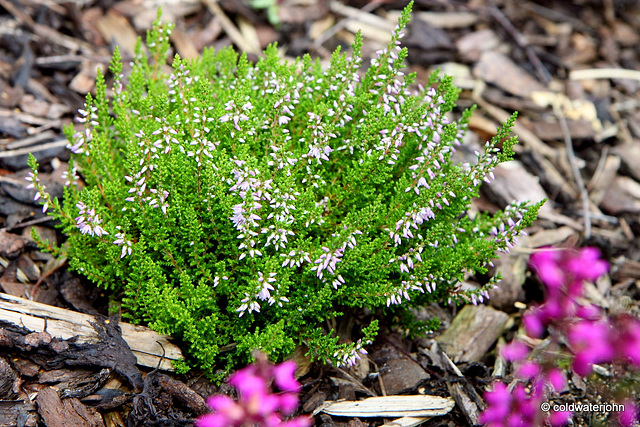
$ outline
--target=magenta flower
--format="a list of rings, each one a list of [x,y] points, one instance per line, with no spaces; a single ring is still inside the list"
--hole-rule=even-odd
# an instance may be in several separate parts
[[[551,426],[556,427],[563,426],[567,424],[571,418],[572,414],[570,411],[559,411],[555,412],[551,412],[547,420]]]
[[[207,399],[207,403],[215,412],[202,416],[196,422],[196,427],[239,427],[243,425],[265,427],[310,427],[313,419],[303,416],[286,421],[282,421],[282,416],[288,416],[294,413],[298,407],[299,401],[297,394],[301,387],[294,376],[296,366],[293,361],[288,361],[276,366],[270,365],[264,355],[258,354],[256,364],[248,366],[232,375],[228,382],[238,390],[238,402],[225,395],[212,396]],[[281,392],[273,393],[271,389],[274,384]]]
[[[281,364],[277,366],[275,366],[273,370],[274,374],[274,381],[278,388],[284,391],[289,392],[299,392],[301,387],[295,378],[294,374],[296,367],[295,362],[291,361],[286,361]]]
[[[484,397],[487,404],[487,409],[483,411],[480,417],[480,422],[487,425],[488,427],[495,426],[501,426],[508,416],[511,410],[511,405],[512,397],[505,384],[501,382],[497,382],[493,384],[492,390],[485,393]]]
[[[636,403],[634,403],[631,399],[627,399],[620,403],[624,406],[624,410],[618,413],[617,416],[619,423],[624,427],[629,427],[636,426],[636,424],[640,419],[640,412]]]
[[[525,344],[520,341],[515,340],[510,343],[504,346],[501,351],[501,355],[508,361],[520,361],[526,358],[529,354],[529,349]]]
[[[565,349],[573,357],[572,368],[577,375],[586,376],[592,372],[594,364],[605,363],[629,364],[640,368],[640,321],[628,314],[616,315],[609,318],[604,317],[601,309],[591,304],[584,304],[580,300],[584,292],[584,281],[594,281],[607,272],[608,264],[599,258],[601,253],[595,248],[585,248],[577,251],[565,250],[549,250],[539,252],[531,256],[531,264],[540,279],[546,287],[546,298],[544,303],[527,311],[523,316],[523,326],[529,337],[542,338],[548,326],[551,343],[557,348]],[[551,366],[558,365],[551,352],[538,353],[535,348],[531,350],[522,342],[514,341],[502,348],[502,357],[516,364],[515,375],[521,379],[510,394],[502,383],[495,384],[492,390],[485,393],[487,407],[481,415],[481,421],[492,427],[517,425],[526,426],[541,425],[545,422],[553,426],[567,425],[572,415],[568,411],[551,412],[545,417],[539,409],[550,393],[563,391],[567,385],[567,380],[562,370]],[[625,409],[617,415],[621,425],[632,426],[638,417],[638,409],[629,399],[625,404]],[[533,360],[533,355],[540,356],[542,360]]]
[[[556,392],[561,392],[567,385],[567,380],[564,374],[561,370],[556,368],[552,368],[546,372],[545,377],[546,382],[552,386]]]
[[[594,281],[608,271],[608,265],[605,261],[600,259],[600,253],[598,249],[594,248],[584,248],[579,251],[561,250],[562,251],[550,250],[545,250],[532,255],[530,261],[537,274],[541,281],[551,289],[556,289],[564,285],[577,284],[577,288],[582,288],[581,282],[585,280],[590,281]]]
[[[627,314],[623,314],[614,318],[613,322],[615,333],[614,339],[611,341],[616,344],[614,345],[618,358],[627,362],[636,367],[640,367],[640,321]]]
[[[612,330],[608,322],[604,321],[592,322],[594,321],[581,321],[569,327],[568,337],[572,350],[575,355],[572,367],[578,375],[585,376],[590,374],[594,364],[608,362],[612,361],[615,353],[610,337]]]

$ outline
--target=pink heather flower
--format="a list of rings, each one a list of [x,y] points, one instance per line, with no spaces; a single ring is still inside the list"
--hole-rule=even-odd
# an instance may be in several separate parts
[[[530,337],[539,338],[543,335],[544,331],[544,326],[536,309],[527,311],[524,315],[522,320],[525,330]]]
[[[545,250],[532,254],[530,261],[537,274],[543,283],[551,288],[559,288],[560,286],[583,281],[583,280],[594,281],[608,271],[608,264],[603,260],[599,259],[600,253],[598,249],[594,248],[583,248],[577,252],[568,250]]]
[[[546,251],[537,252],[531,255],[530,262],[536,273],[542,282],[546,285],[552,288],[558,288],[565,283],[565,274],[560,265],[561,252],[549,250],[544,250]]]
[[[615,331],[613,341],[617,358],[625,361],[636,367],[640,367],[640,321],[627,314],[623,314],[613,319],[613,323]]]
[[[539,364],[533,361],[528,360],[522,363],[518,368],[517,373],[518,377],[529,380],[533,379],[539,375],[542,370]]]
[[[277,387],[281,390],[287,392],[298,392],[301,386],[300,385],[295,378],[294,375],[296,367],[295,362],[291,361],[286,361],[281,364],[277,366],[275,366],[273,370],[274,374],[274,380]]]
[[[573,364],[573,369],[578,375],[585,376],[591,373],[593,364],[611,362],[616,353],[610,340],[610,335],[612,331],[611,326],[608,322],[604,321],[597,322],[582,320],[571,326],[568,333],[568,339],[575,357]]]
[[[505,384],[501,382],[493,383],[492,390],[485,393],[484,397],[488,407],[482,413],[480,417],[480,422],[489,426],[502,426],[511,410],[511,405],[512,397]]]
[[[541,396],[528,394],[522,384],[517,384],[510,394],[506,385],[501,382],[495,382],[493,386],[492,390],[485,393],[485,399],[487,403],[487,408],[481,413],[479,422],[488,427],[534,426],[541,416],[540,405],[542,401]]]
[[[563,426],[567,424],[571,418],[572,414],[570,411],[551,411],[547,420],[552,427],[558,427]]]
[[[508,361],[519,361],[525,359],[529,354],[529,350],[527,346],[520,341],[515,340],[510,343],[504,346],[501,351],[501,355]]]
[[[94,209],[87,209],[87,206],[80,202],[75,205],[79,210],[79,216],[75,218],[76,226],[82,234],[89,234],[92,236],[96,235],[97,237],[110,234],[100,226],[102,222],[98,217]]]
[[[565,389],[567,385],[567,381],[565,375],[560,369],[554,368],[546,372],[545,377],[546,375],[546,381],[553,387],[556,392],[560,392]]]
[[[239,427],[244,425],[249,426],[272,427],[310,427],[313,419],[303,416],[286,421],[282,421],[282,416],[288,416],[294,413],[298,406],[299,401],[297,394],[301,387],[294,377],[296,365],[292,360],[276,366],[270,365],[263,354],[258,354],[256,363],[238,371],[230,377],[229,384],[233,385],[238,391],[238,402],[227,396],[221,395],[209,397],[206,402],[215,412],[202,416],[196,422],[196,427]],[[280,391],[277,395],[273,393],[271,389],[272,382]]]
[[[640,419],[640,412],[636,403],[634,403],[631,399],[627,399],[620,403],[624,406],[624,410],[617,414],[617,418],[620,424],[624,427],[632,427],[638,425],[636,424]]]
[[[600,251],[596,248],[588,247],[580,250],[577,256],[569,258],[566,262],[566,270],[571,273],[576,280],[583,280],[594,281],[604,274],[608,271],[608,265],[605,261],[600,259]]]

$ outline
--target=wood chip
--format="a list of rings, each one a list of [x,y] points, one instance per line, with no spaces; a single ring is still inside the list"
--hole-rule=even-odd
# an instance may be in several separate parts
[[[331,11],[337,14],[350,18],[355,22],[364,24],[368,27],[372,27],[377,29],[377,32],[389,34],[389,38],[392,31],[394,30],[396,21],[388,20],[371,13],[364,12],[363,10],[344,5],[344,4],[333,0],[330,4]]]
[[[592,181],[588,184],[589,192],[589,199],[597,206],[599,206],[605,196],[607,191],[612,184],[617,174],[621,164],[621,158],[617,156],[611,155],[612,156],[607,156],[601,168],[598,168],[598,173],[594,175]]]
[[[6,294],[0,293],[0,318],[13,324],[23,326],[30,330],[37,331],[47,331],[51,336],[66,339],[77,336],[79,342],[94,342],[97,338],[96,332],[89,322],[95,321],[94,317],[84,314],[61,308],[34,302]],[[169,371],[174,371],[170,360],[182,360],[182,355],[180,349],[169,341],[167,336],[161,335],[146,327],[121,322],[119,325],[122,330],[122,336],[132,350],[140,365],[155,368],[160,362],[160,368]]]
[[[617,176],[602,201],[601,206],[603,209],[614,215],[625,213],[630,213],[635,214],[640,213],[640,184],[629,177],[621,176]]]
[[[104,427],[104,423],[101,416],[95,409],[85,406],[77,398],[72,398],[61,400],[56,390],[51,387],[46,387],[38,393],[36,400],[38,406],[38,410],[43,420],[48,427]]]
[[[124,16],[114,13],[111,9],[97,21],[97,28],[108,43],[114,43],[119,46],[121,51],[132,57],[135,55],[135,48],[138,36],[136,32],[129,22]]]
[[[479,78],[488,83],[494,84],[505,91],[521,97],[529,97],[533,92],[546,90],[546,89],[525,71],[519,67],[509,58],[501,53],[494,51],[485,51],[481,55],[473,70],[474,74]]]
[[[482,52],[495,49],[500,45],[500,39],[490,28],[477,31],[468,33],[460,37],[455,43],[456,48],[463,58],[471,62],[475,62],[479,59]]]
[[[560,123],[556,120],[552,121],[535,121],[531,123],[533,133],[541,139],[547,141],[562,141],[565,137]],[[596,133],[588,120],[567,120],[568,129],[572,140],[588,139],[592,140],[596,137]]]
[[[502,207],[514,201],[529,202],[536,203],[548,197],[546,193],[539,182],[539,178],[534,176],[526,170],[520,161],[513,161],[502,163],[497,166],[494,171],[495,179],[488,185],[484,189],[493,201],[497,203]],[[539,216],[543,217],[551,211],[551,203],[548,202],[543,205],[539,212]]]
[[[616,155],[620,156],[623,167],[623,171],[638,181],[640,181],[640,140],[636,140],[633,142],[616,146],[612,151]]]
[[[453,320],[449,328],[440,336],[436,340],[455,363],[477,361],[481,359],[502,333],[509,317],[506,313],[481,305],[466,305]]]
[[[437,12],[419,11],[417,12],[413,12],[412,17],[414,19],[418,19],[425,22],[434,27],[447,29],[462,28],[467,28],[477,23],[479,18],[477,14],[466,12]],[[386,16],[389,21],[393,22],[397,22],[401,15],[401,11],[393,10],[395,11],[389,11]]]
[[[534,249],[546,246],[553,246],[558,245],[576,234],[575,230],[568,226],[563,226],[557,228],[539,231],[523,239],[523,243],[526,247]]]
[[[177,51],[181,58],[188,59],[193,59],[198,57],[199,55],[198,49],[194,45],[194,44],[189,36],[180,28],[177,27],[173,29],[170,38],[174,44]]]
[[[97,73],[97,68],[103,64],[92,63],[94,62],[85,61],[83,62],[80,70],[74,77],[69,84],[69,89],[70,89],[80,94],[84,95],[94,90]]]
[[[548,158],[553,159],[557,156],[556,152],[533,133],[525,127],[518,121],[516,121],[513,128],[514,134],[518,135],[519,139],[520,140],[525,143],[528,149],[538,152]],[[502,109],[490,104],[483,99],[482,99],[480,94],[474,94],[473,99],[478,105],[480,107],[495,119],[502,123],[509,119],[510,115],[509,113]]]
[[[453,399],[429,395],[412,395],[408,396],[397,396],[373,397],[358,401],[327,402],[322,411],[331,415],[347,417],[426,417],[441,416],[450,412],[454,405]]]

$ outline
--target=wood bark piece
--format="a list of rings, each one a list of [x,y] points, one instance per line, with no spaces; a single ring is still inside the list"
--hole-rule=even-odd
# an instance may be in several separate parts
[[[538,203],[540,201],[548,198],[547,194],[539,182],[539,178],[528,172],[521,162],[514,160],[497,165],[494,171],[495,179],[487,186],[484,189],[490,197],[491,201],[496,202],[499,206],[504,207],[515,201]],[[539,212],[540,218],[546,218],[548,214],[552,211],[551,203],[547,202],[540,208]]]
[[[614,180],[611,186],[606,193],[601,203],[602,208],[611,214],[618,215],[625,213],[635,214],[640,213],[640,183],[626,176],[617,176]]]
[[[453,320],[450,327],[440,336],[436,339],[443,349],[451,358],[454,362],[458,363],[463,361],[467,362],[480,360],[501,334],[508,320],[508,314],[486,306],[480,306],[466,305]]]
[[[399,359],[394,358],[386,361],[384,365],[380,370],[380,375],[385,387],[387,393],[391,395],[396,395],[408,392],[415,391],[419,384],[429,379],[429,376],[419,364],[408,358],[404,357]]]
[[[6,294],[0,292],[0,318],[13,324],[24,327],[33,331],[46,331],[53,337],[68,339],[78,335],[78,342],[95,343],[98,339],[98,335],[90,323],[96,321],[92,316],[65,309],[34,302]],[[161,335],[146,327],[124,323],[118,324],[122,330],[122,336],[133,352],[139,365],[155,368],[158,364],[161,370],[174,371],[171,360],[179,360],[183,358],[180,349],[169,341],[167,336]]]
[[[0,400],[0,427],[14,427],[20,425],[28,427],[34,427],[37,425],[35,409],[36,409],[34,404],[21,400]],[[23,423],[21,424],[17,423],[19,419]]]
[[[426,417],[441,416],[450,412],[454,405],[453,399],[429,395],[413,395],[409,396],[397,396],[373,397],[358,401],[327,402],[322,411],[331,415],[347,417]]]
[[[517,96],[528,98],[533,92],[542,91],[546,89],[525,71],[519,67],[508,57],[496,51],[486,51],[481,54],[479,59],[474,68],[474,74],[485,82],[493,84],[507,92]]]
[[[130,57],[134,57],[135,53],[135,49],[138,37],[136,32],[129,22],[126,18],[110,10],[102,17],[97,22],[96,26],[105,40],[110,43],[113,41],[117,44],[124,53]]]
[[[85,406],[77,399],[73,398],[62,400],[60,399],[56,390],[51,387],[47,387],[40,391],[36,399],[38,410],[44,421],[47,427],[105,427],[101,417],[96,411]]]

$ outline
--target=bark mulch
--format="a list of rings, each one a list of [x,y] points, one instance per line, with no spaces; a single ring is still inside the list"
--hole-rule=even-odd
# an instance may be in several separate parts
[[[436,304],[416,310],[416,317],[440,317],[442,329],[410,340],[389,320],[362,363],[350,370],[309,363],[300,355],[303,413],[314,413],[316,425],[326,427],[385,425],[474,426],[484,405],[481,392],[498,376],[511,379],[510,366],[498,356],[495,348],[514,337],[524,310],[541,299],[541,287],[526,266],[531,251],[544,246],[597,246],[612,266],[609,275],[588,288],[587,300],[611,312],[640,313],[640,3],[635,0],[579,0],[559,2],[540,0],[416,0],[406,42],[410,50],[409,65],[422,82],[434,68],[451,75],[462,90],[460,108],[478,105],[460,156],[471,155],[515,109],[520,112],[515,132],[521,140],[515,160],[496,169],[494,183],[485,186],[473,209],[492,212],[515,200],[548,200],[535,223],[515,249],[495,262],[504,279],[487,306],[450,307]],[[161,4],[166,18],[178,24],[171,38],[176,52],[185,58],[196,56],[206,45],[221,48],[232,44],[256,58],[267,44],[277,41],[292,58],[307,52],[326,61],[336,46],[348,47],[358,29],[363,29],[366,57],[383,47],[405,2],[386,0],[280,0],[278,10],[253,9],[249,2],[226,0],[84,1],[0,0],[0,289],[0,426],[103,426],[188,425],[207,409],[203,398],[215,392],[230,393],[229,386],[216,387],[197,372],[178,377],[167,370],[180,354],[165,337],[144,338],[152,333],[108,317],[108,295],[68,271],[66,263],[38,250],[30,235],[32,229],[55,243],[62,239],[25,186],[27,153],[32,152],[43,167],[41,180],[55,196],[61,197],[68,153],[62,129],[82,106],[85,94],[94,90],[97,68],[107,69],[114,46],[119,44],[126,63],[133,53],[136,37],[146,34]],[[453,397],[456,406],[450,413],[426,420],[335,416],[322,411],[327,401],[360,399],[366,397],[418,394]],[[572,377],[562,402],[592,402],[610,399],[606,381]],[[577,413],[575,425],[610,425],[606,414]],[[474,287],[483,278],[471,277],[462,286]],[[351,330],[359,329],[357,318]]]

